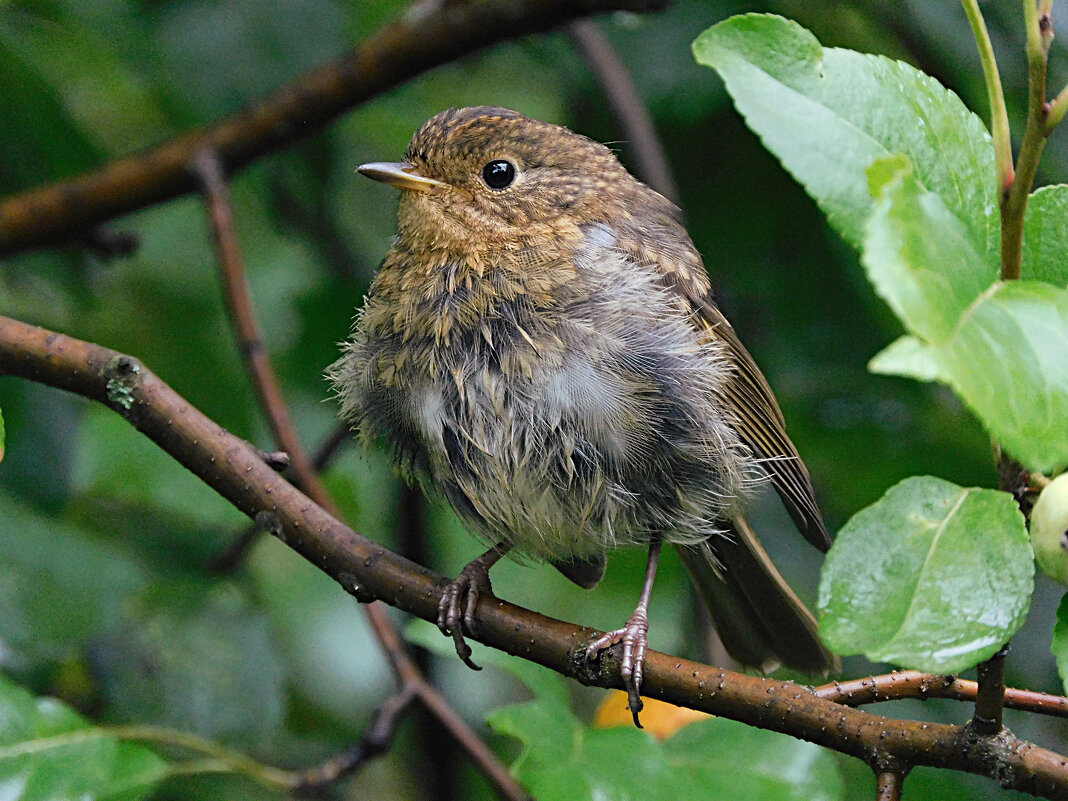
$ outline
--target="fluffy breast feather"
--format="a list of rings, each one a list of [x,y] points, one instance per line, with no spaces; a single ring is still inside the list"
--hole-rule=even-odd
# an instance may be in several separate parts
[[[511,542],[520,554],[539,559],[590,558],[614,546],[646,542],[654,532],[675,543],[698,543],[716,530],[718,522],[735,516],[750,485],[761,477],[755,461],[736,435],[723,396],[731,367],[719,340],[702,336],[684,297],[661,280],[654,266],[635,263],[615,247],[611,230],[597,226],[573,255],[575,273],[567,285],[552,292],[553,304],[539,304],[524,292],[489,304],[490,316],[457,314],[455,295],[447,302],[454,317],[447,339],[380,324],[374,288],[357,325],[357,336],[331,371],[346,414],[364,439],[387,441],[409,473],[445,496],[471,530],[489,542]]]

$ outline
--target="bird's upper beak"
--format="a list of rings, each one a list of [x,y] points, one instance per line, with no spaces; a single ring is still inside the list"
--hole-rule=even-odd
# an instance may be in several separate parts
[[[361,174],[370,178],[398,188],[417,191],[428,191],[437,186],[441,185],[441,182],[420,174],[415,166],[407,161],[393,163],[387,162],[374,162],[361,165],[356,170]]]

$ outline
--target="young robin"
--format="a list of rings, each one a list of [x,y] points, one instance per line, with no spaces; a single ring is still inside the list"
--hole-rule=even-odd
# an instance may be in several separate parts
[[[649,545],[648,565],[637,608],[623,627],[590,644],[587,659],[619,641],[623,643],[622,679],[637,723],[651,591],[662,542],[676,544],[727,649],[739,662],[766,670],[780,664],[809,673],[827,673],[838,662],[818,639],[816,621],[779,574],[744,517],[746,498],[761,482],[771,482],[804,537],[823,551],[831,541],[814,500],[809,474],[784,429],[783,417],[767,382],[714,302],[707,273],[674,205],[627,173],[608,148],[569,130],[503,108],[475,107],[442,111],[415,133],[403,162],[364,164],[360,173],[401,189],[397,238],[380,267],[341,359],[328,371],[347,417],[363,443],[385,442],[407,476],[447,499],[468,528],[492,546],[447,587],[437,625],[454,639],[459,656],[472,666],[463,631],[474,632],[477,599],[491,590],[487,570],[507,552],[550,563],[577,584],[590,589],[604,576],[607,550],[626,545]]]

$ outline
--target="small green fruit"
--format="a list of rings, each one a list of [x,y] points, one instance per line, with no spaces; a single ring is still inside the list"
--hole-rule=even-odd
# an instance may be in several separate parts
[[[1068,585],[1068,471],[1054,479],[1041,493],[1032,511],[1030,523],[1030,534],[1037,564],[1046,575],[1063,584]]]

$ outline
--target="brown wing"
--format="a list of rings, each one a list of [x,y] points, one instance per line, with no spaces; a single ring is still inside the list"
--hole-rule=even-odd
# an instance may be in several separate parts
[[[765,378],[712,298],[708,278],[700,256],[681,223],[681,212],[661,196],[638,183],[634,203],[645,207],[640,226],[633,223],[615,227],[619,246],[639,262],[655,264],[666,282],[676,288],[687,300],[699,325],[726,344],[726,351],[735,368],[727,391],[738,431],[743,441],[763,463],[773,485],[798,528],[808,541],[824,552],[831,546],[831,540],[816,504],[809,474],[795,447],[786,433],[783,415]]]
[[[824,552],[832,543],[816,503],[808,470],[786,432],[783,415],[765,378],[723,314],[708,296],[694,297],[687,293],[697,309],[699,317],[711,334],[727,344],[727,354],[735,368],[728,390],[739,434],[757,457],[765,460],[762,466],[768,473],[773,485],[798,528],[808,541]]]

